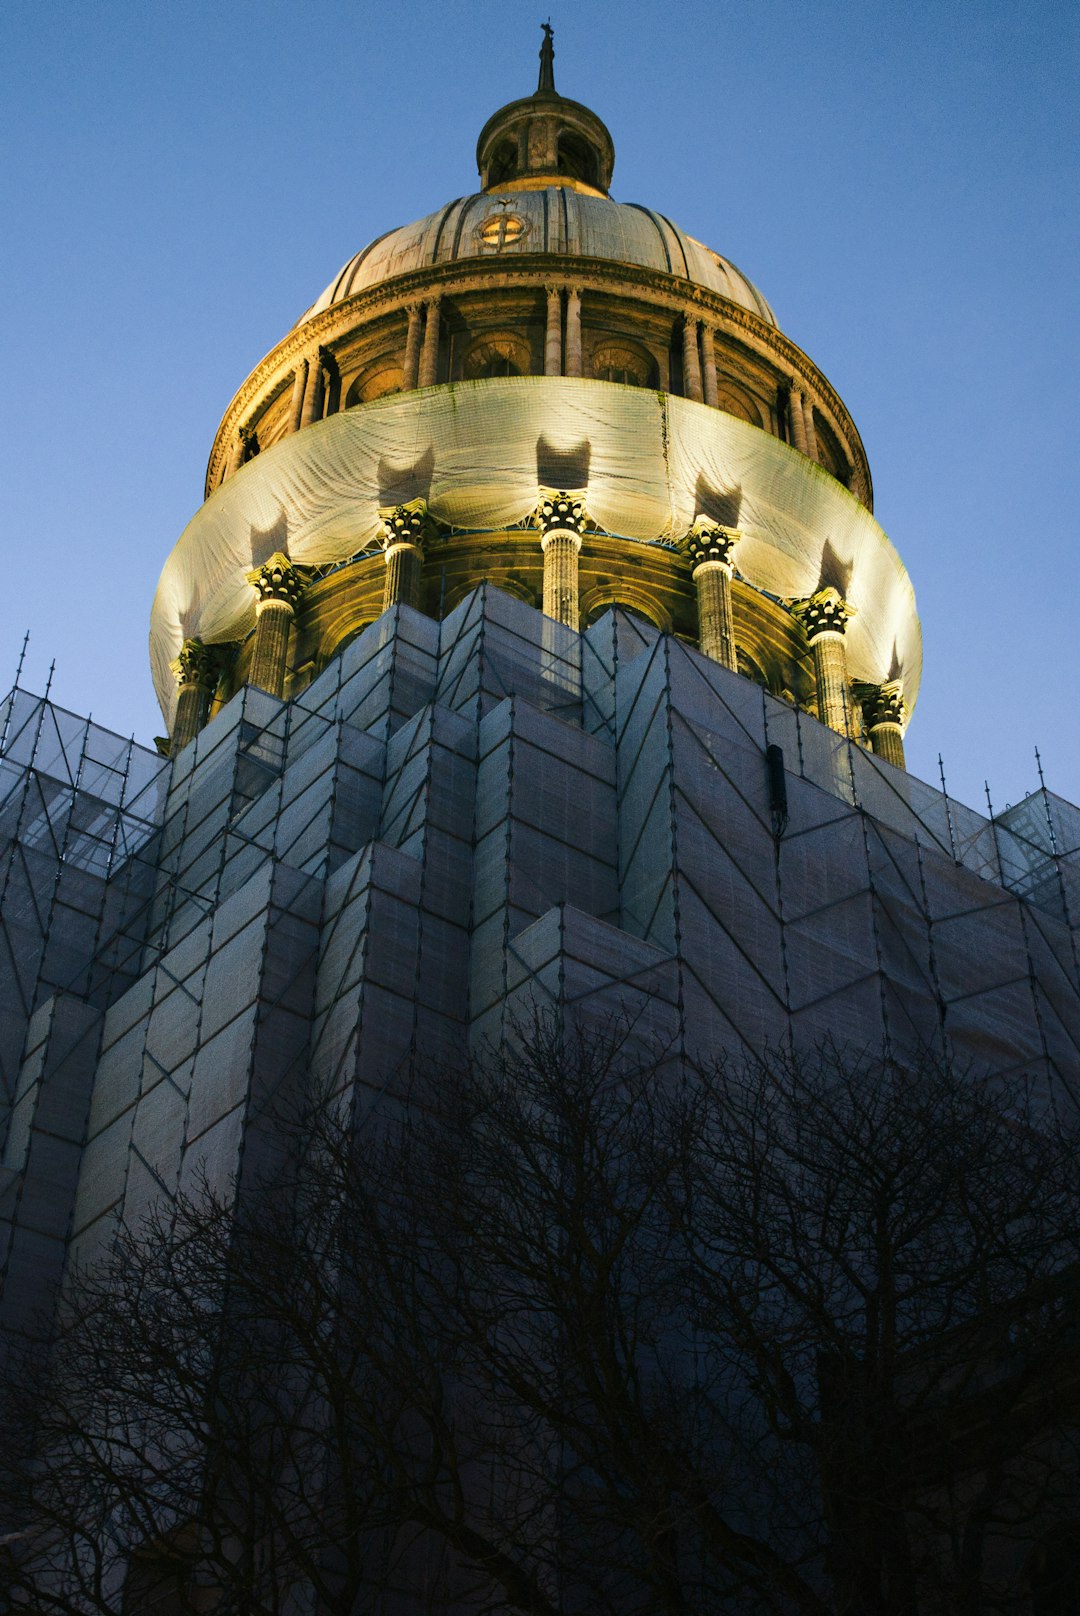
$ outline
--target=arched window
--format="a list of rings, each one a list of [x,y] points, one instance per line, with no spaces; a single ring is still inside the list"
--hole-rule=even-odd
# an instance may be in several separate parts
[[[518,151],[516,142],[508,139],[499,143],[491,155],[488,166],[486,184],[488,188],[509,182],[516,177],[518,165]]]
[[[749,394],[727,381],[723,381],[718,388],[717,399],[717,407],[726,413],[760,427],[762,423],[761,415]]]
[[[571,131],[563,131],[558,135],[557,170],[559,174],[576,179],[595,188],[598,182],[598,169],[596,153],[585,139]]]
[[[350,385],[346,396],[345,407],[350,408],[402,390],[404,382],[404,374],[401,366],[391,360],[378,361],[363,372]]]
[[[650,385],[653,380],[654,367],[650,356],[636,345],[621,341],[600,343],[594,351],[592,358],[592,373],[595,379],[641,387]]]
[[[513,332],[496,332],[479,337],[466,351],[462,365],[462,377],[467,380],[528,375],[530,370],[530,350],[525,340]]]

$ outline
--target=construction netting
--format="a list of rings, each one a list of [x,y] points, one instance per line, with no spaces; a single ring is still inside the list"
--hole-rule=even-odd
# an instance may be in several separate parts
[[[857,612],[846,631],[851,677],[876,683],[900,677],[910,707],[916,698],[921,670],[921,637],[912,586],[896,551],[868,511],[824,469],[760,429],[715,409],[660,393],[595,381],[544,376],[460,383],[380,399],[296,433],[255,458],[217,490],[189,523],[163,570],[151,617],[151,663],[158,698],[170,723],[177,694],[170,665],[186,637],[222,642],[246,633],[254,620],[255,598],[246,574],[280,550],[297,562],[320,566],[339,564],[379,543],[380,508],[424,497],[434,517],[460,531],[497,532],[528,523],[541,485],[585,489],[588,517],[601,531],[641,543],[673,543],[703,514],[743,533],[736,556],[738,571],[751,585],[781,598],[803,598],[828,583],[838,587]]]

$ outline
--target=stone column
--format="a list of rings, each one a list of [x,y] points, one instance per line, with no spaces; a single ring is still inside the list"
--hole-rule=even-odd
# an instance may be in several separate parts
[[[806,435],[805,417],[803,407],[803,394],[794,380],[790,385],[788,411],[791,444],[804,455],[809,453]]]
[[[901,680],[891,680],[878,685],[855,685],[855,694],[861,703],[864,720],[874,753],[901,770],[906,768],[903,743],[903,726],[908,714]]]
[[[171,665],[178,682],[178,698],[170,742],[170,757],[176,757],[181,749],[191,741],[205,725],[210,701],[216,688],[221,668],[221,650],[215,646],[208,646],[199,638],[184,639],[179,655]]]
[[[734,549],[741,535],[738,531],[698,518],[684,542],[692,567],[692,576],[697,594],[700,652],[733,671],[737,671],[731,591]]]
[[[806,446],[805,453],[812,459],[818,462],[817,436],[812,403],[808,395],[804,393],[802,397],[802,405],[804,421],[804,434],[806,438]]]
[[[717,374],[715,350],[715,330],[703,321],[702,325],[703,389],[704,402],[710,407],[717,408]]]
[[[686,397],[699,402],[703,400],[702,380],[698,344],[698,322],[688,317],[683,320],[683,390]]]
[[[300,423],[302,428],[317,420],[321,419],[323,399],[323,368],[322,349],[309,361],[307,379]]]
[[[546,287],[547,304],[544,374],[550,376],[558,376],[562,374],[562,289],[557,286]]]
[[[565,351],[565,374],[570,377],[581,377],[583,369],[581,315],[581,288],[570,287],[567,294]]]
[[[850,691],[847,673],[845,638],[846,622],[855,612],[833,586],[827,586],[808,598],[791,604],[791,611],[803,628],[813,653],[817,691],[818,719],[844,736],[850,733]]]
[[[290,433],[298,430],[301,424],[308,371],[308,363],[306,359],[300,359],[295,370],[290,412]]]
[[[279,698],[283,695],[290,630],[295,616],[295,608],[306,586],[308,569],[296,567],[283,552],[277,552],[263,566],[248,574],[248,580],[257,592],[255,640],[247,682]]]
[[[541,531],[544,560],[543,607],[544,614],[576,630],[579,626],[578,561],[586,515],[583,493],[541,489],[539,501],[534,518]]]
[[[441,321],[440,316],[440,299],[436,297],[429,300],[426,304],[426,319],[419,367],[418,386],[424,388],[436,384],[438,377],[439,345]]]
[[[240,468],[244,461],[245,441],[243,430],[237,432],[236,437],[231,448],[226,471],[226,478],[233,476]]]
[[[403,369],[404,377],[403,390],[415,390],[418,382],[421,337],[422,307],[418,302],[407,306],[408,324]]]
[[[431,528],[426,501],[418,499],[408,503],[380,511],[384,526],[384,556],[386,567],[382,611],[398,604],[418,607],[424,544]]]

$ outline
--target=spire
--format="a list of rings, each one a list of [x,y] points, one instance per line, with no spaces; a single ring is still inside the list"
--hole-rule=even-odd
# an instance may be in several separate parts
[[[555,93],[553,30],[549,21],[541,25],[544,35],[540,53],[540,69],[537,94],[546,92]]]

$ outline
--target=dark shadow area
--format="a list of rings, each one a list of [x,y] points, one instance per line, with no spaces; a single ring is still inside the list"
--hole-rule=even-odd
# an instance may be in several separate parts
[[[902,668],[898,652],[896,641],[894,639],[891,655],[888,673],[887,674],[887,681],[891,681],[899,679],[902,673]]]
[[[380,508],[409,503],[416,499],[429,500],[435,462],[434,450],[430,446],[418,459],[406,466],[397,466],[384,459],[380,459],[377,473]]]
[[[288,554],[288,521],[286,511],[282,508],[272,525],[266,529],[250,528],[250,545],[252,565],[253,569],[263,566],[277,552]]]
[[[822,555],[819,576],[814,592],[831,586],[837,590],[845,600],[853,571],[853,562],[844,562],[834,549],[830,540],[826,540]]]
[[[715,488],[707,482],[703,475],[698,474],[695,491],[695,516],[704,515],[710,521],[725,527],[737,528],[741,511],[742,491],[740,486],[724,490]]]
[[[537,479],[539,486],[560,490],[579,490],[588,487],[591,460],[591,443],[587,438],[568,450],[558,450],[541,435],[536,444]]]

